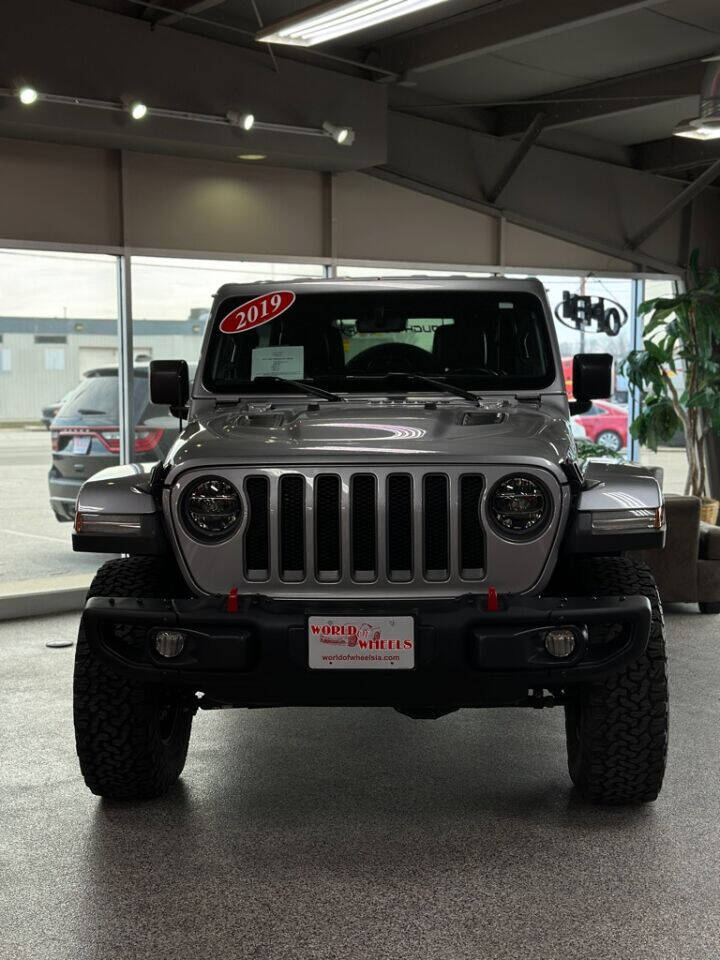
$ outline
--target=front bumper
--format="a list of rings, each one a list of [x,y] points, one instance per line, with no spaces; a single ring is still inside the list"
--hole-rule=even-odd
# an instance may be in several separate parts
[[[203,692],[209,701],[245,706],[314,705],[440,705],[450,707],[527,703],[528,691],[547,689],[559,696],[568,685],[610,676],[644,652],[650,635],[651,607],[646,597],[560,598],[504,598],[497,612],[487,611],[485,597],[471,595],[447,601],[339,603],[279,601],[257,596],[239,598],[239,612],[227,613],[225,599],[174,600],[91,597],[83,614],[83,627],[95,652],[111,670],[139,680],[179,686]],[[308,668],[308,616],[413,616],[415,625],[415,668],[407,671],[367,670],[319,671]],[[574,628],[577,649],[566,660],[553,659],[545,649],[546,630],[562,625]],[[174,660],[163,659],[154,649],[153,638],[160,628],[186,631],[185,650]]]

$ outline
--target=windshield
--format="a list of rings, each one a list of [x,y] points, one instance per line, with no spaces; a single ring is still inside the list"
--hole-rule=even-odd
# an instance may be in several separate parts
[[[336,392],[435,392],[454,386],[469,390],[516,390],[544,388],[553,381],[554,371],[543,306],[537,296],[524,292],[378,290],[297,294],[279,289],[254,298],[231,298],[222,303],[216,315],[203,379],[208,390],[221,393],[297,392],[301,381]],[[412,378],[418,375],[434,379],[435,384]]]

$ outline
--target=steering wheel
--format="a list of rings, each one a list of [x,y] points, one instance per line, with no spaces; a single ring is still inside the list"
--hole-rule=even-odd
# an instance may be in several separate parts
[[[437,365],[432,355],[427,351],[414,345],[398,343],[384,343],[368,348],[347,363],[346,372],[350,374],[383,375],[391,372],[431,374],[437,373]]]
[[[476,366],[466,368],[462,367],[449,369],[444,372],[451,376],[456,374],[463,375],[474,375],[480,373],[495,377],[502,375],[506,375],[504,370],[493,370],[489,368],[480,366]]]

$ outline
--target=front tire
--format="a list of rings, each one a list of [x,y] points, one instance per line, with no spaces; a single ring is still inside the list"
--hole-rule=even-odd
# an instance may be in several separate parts
[[[146,684],[120,677],[99,661],[90,646],[81,623],[77,642],[73,693],[76,747],[85,783],[94,794],[116,800],[146,799],[162,795],[177,781],[185,764],[195,706],[193,697],[153,684]],[[91,585],[87,596],[178,597],[188,593],[175,570],[155,557],[132,557],[107,562],[100,568]]]
[[[645,653],[618,673],[600,681],[569,688],[565,710],[568,763],[571,778],[583,799],[600,804],[627,805],[655,801],[660,791],[665,770],[668,739],[668,700],[663,611],[650,569],[642,562],[620,557],[600,557],[575,563],[571,592],[577,595],[644,595],[650,600],[652,611],[650,636]]]
[[[698,605],[700,613],[704,614],[715,615],[720,613],[720,602],[712,601],[700,601]]]

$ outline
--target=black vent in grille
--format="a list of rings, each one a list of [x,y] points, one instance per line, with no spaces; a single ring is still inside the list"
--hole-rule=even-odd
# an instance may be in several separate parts
[[[461,478],[460,487],[460,529],[461,551],[461,570],[462,576],[468,579],[481,579],[483,575],[484,561],[484,540],[483,531],[480,520],[479,508],[483,487],[483,477],[479,475],[465,475]]]
[[[317,478],[315,510],[316,522],[316,566],[319,580],[334,580],[339,578],[341,566],[340,527],[340,477],[329,475],[322,475]]]
[[[268,509],[268,481],[265,477],[256,476],[247,478],[246,485],[246,490],[249,506],[249,516],[247,529],[245,537],[245,564],[246,574],[249,580],[267,580],[269,575],[269,532]]]
[[[427,474],[424,479],[424,502],[423,506],[424,522],[424,546],[425,572],[428,580],[446,580],[449,573],[449,522],[448,481],[446,476],[441,474]]]
[[[351,490],[352,499],[352,571],[356,579],[363,581],[375,579],[376,563],[376,488],[374,475],[358,474],[353,477]]]
[[[305,570],[304,505],[304,495],[305,481],[303,477],[298,475],[288,475],[282,477],[280,481],[280,567],[282,579],[296,581],[303,579]]]
[[[412,481],[410,476],[402,474],[393,474],[388,477],[387,495],[388,572],[391,580],[410,580],[412,575]]]

